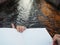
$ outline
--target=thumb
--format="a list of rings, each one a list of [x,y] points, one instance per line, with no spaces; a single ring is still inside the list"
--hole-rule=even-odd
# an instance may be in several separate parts
[[[15,25],[13,23],[11,24],[12,28],[15,28]]]

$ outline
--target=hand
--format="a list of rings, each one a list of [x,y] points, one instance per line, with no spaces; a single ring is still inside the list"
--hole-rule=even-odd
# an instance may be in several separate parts
[[[16,26],[17,31],[22,32],[27,28],[24,26]]]
[[[53,45],[60,45],[60,35],[58,34],[56,34],[53,38]]]
[[[27,28],[25,26],[21,26],[17,25],[16,27],[17,31],[22,32]],[[12,28],[15,28],[14,24],[12,24]]]

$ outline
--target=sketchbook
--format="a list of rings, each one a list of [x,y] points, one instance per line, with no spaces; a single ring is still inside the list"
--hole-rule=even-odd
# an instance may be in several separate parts
[[[0,28],[0,45],[52,45],[52,41],[53,42],[51,37],[45,28],[31,28],[27,29],[23,32],[21,33],[16,30],[17,29],[9,28]]]

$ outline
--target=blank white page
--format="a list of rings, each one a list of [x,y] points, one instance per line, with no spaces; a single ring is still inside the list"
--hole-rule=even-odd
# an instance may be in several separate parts
[[[27,29],[22,33],[16,31],[18,30],[11,28],[0,28],[0,45],[52,45],[52,38],[51,37],[45,28],[31,28]]]

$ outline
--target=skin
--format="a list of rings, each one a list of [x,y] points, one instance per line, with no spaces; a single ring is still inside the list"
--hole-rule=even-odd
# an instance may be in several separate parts
[[[21,26],[17,25],[16,28],[18,32],[22,32],[27,29],[26,28],[25,26]],[[11,24],[13,29],[14,27],[15,29],[15,25],[13,24]]]
[[[60,35],[59,34],[55,34],[55,36],[53,38],[53,45],[60,45]]]

